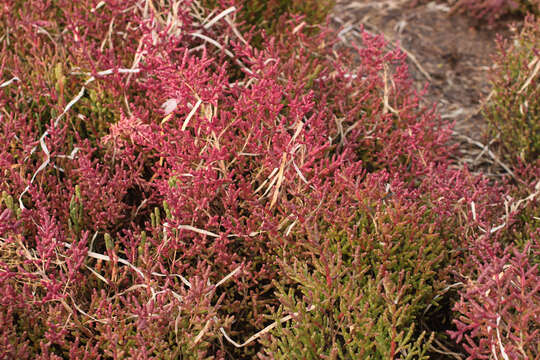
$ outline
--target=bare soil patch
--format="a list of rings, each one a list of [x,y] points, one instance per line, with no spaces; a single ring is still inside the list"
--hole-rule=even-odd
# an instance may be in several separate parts
[[[489,143],[490,139],[486,138],[485,124],[481,114],[481,109],[491,91],[489,75],[493,65],[492,57],[497,50],[496,35],[509,36],[509,25],[518,20],[510,18],[502,19],[492,26],[485,21],[473,19],[463,14],[453,14],[451,1],[424,1],[418,4],[410,0],[338,0],[332,15],[333,24],[342,30],[340,36],[345,41],[352,41],[359,37],[361,27],[371,33],[384,35],[390,44],[401,47],[407,54],[410,67],[410,72],[417,89],[421,90],[429,83],[428,90],[423,99],[426,104],[435,104],[442,120],[455,121],[456,141],[461,144],[462,156],[458,159],[461,164],[466,163],[473,169],[479,169],[487,175],[494,175],[501,172],[500,164],[486,156],[479,158],[478,153],[482,151],[480,144]],[[472,139],[478,140],[477,144],[472,143]]]

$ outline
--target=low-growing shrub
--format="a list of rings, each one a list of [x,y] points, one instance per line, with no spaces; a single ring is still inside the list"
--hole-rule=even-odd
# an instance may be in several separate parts
[[[202,358],[230,353],[249,358],[259,351],[258,346],[236,349],[223,339],[221,330],[244,339],[265,324],[265,314],[280,306],[270,281],[281,277],[278,253],[269,240],[279,234],[291,208],[300,216],[319,207],[320,197],[331,185],[326,179],[336,170],[352,164],[350,176],[360,179],[367,168],[371,172],[403,169],[410,177],[421,176],[427,163],[444,160],[447,131],[437,132],[434,113],[419,106],[404,64],[404,55],[398,51],[385,52],[383,38],[365,35],[361,48],[333,52],[333,38],[327,29],[315,37],[296,21],[289,21],[279,37],[265,39],[262,51],[240,41],[227,43],[234,32],[226,21],[218,21],[205,29],[191,5],[140,7],[135,3],[79,3],[75,6],[37,2],[30,12],[24,12],[17,3],[9,4],[15,16],[2,18],[4,26],[33,34],[22,42],[4,47],[3,73],[12,75],[2,88],[3,130],[8,135],[1,148],[2,171],[7,181],[2,183],[2,246],[18,256],[2,258],[4,300],[10,311],[4,318],[7,357],[27,350],[27,357],[78,354],[92,357],[153,356]],[[236,81],[229,78],[229,69],[244,71],[244,76]],[[85,34],[79,32],[91,19],[97,24]],[[33,316],[40,319],[33,328],[24,320]],[[130,30],[133,21],[141,25],[134,32]],[[231,283],[218,283],[229,275]]]
[[[492,23],[503,15],[512,14],[517,14],[526,15],[527,13],[540,14],[540,0],[458,0],[457,2],[453,7],[453,11],[461,12],[479,18],[485,18],[491,23]]]
[[[492,77],[493,95],[485,110],[485,116],[491,128],[492,136],[500,138],[501,150],[504,159],[509,160],[511,164],[515,164],[519,160],[540,167],[540,41],[540,20],[531,17],[527,19],[521,32],[515,34],[511,42],[499,40],[499,51],[495,58],[495,69]]]
[[[262,46],[253,46],[223,14],[234,2],[222,2],[217,10],[202,9],[196,1],[32,1],[28,3],[12,0],[1,7],[0,124],[4,136],[0,142],[0,248],[0,358],[181,358],[328,357],[421,358],[431,354],[434,341],[447,341],[443,333],[451,328],[450,308],[443,309],[455,300],[455,278],[477,274],[468,259],[477,247],[477,237],[506,212],[501,205],[507,189],[450,166],[449,128],[438,119],[434,110],[420,105],[420,95],[414,91],[402,51],[386,51],[384,38],[365,34],[355,48],[342,48],[332,31],[322,26],[315,31],[297,17],[282,17],[274,37],[258,32]],[[253,337],[264,326],[274,327]]]
[[[254,38],[251,39],[251,44],[260,47],[262,39],[260,31],[264,30],[267,35],[277,35],[283,28],[283,18],[287,18],[291,15],[302,15],[304,21],[310,25],[316,25],[325,23],[327,17],[334,5],[335,0],[227,0],[203,0],[201,3],[204,9],[216,11],[224,11],[233,5],[240,10],[236,14],[236,22],[242,25],[239,28],[245,31],[249,31],[255,28]]]
[[[435,215],[429,208],[415,204],[401,198],[404,189],[394,188],[395,195],[389,197],[383,188],[375,190],[380,176],[375,176],[357,188],[346,186],[340,178],[347,175],[340,171],[335,184],[341,194],[339,203],[329,200],[325,201],[327,208],[316,213],[319,215],[298,224],[289,237],[279,239],[283,244],[280,259],[283,277],[275,280],[282,306],[281,311],[287,314],[294,314],[291,321],[278,327],[267,340],[265,352],[269,358],[315,359],[324,356],[331,358],[365,358],[382,359],[399,357],[413,359],[427,358],[427,352],[433,335],[420,321],[431,306],[437,307],[437,298],[441,297],[448,281],[449,247],[444,234],[438,233],[434,220]],[[368,189],[363,187],[368,184],[375,186]]]
[[[492,358],[517,359],[537,359],[540,355],[540,312],[540,277],[539,264],[531,264],[529,253],[534,250],[538,255],[539,235],[537,228],[531,235],[528,245],[521,252],[512,245],[503,250],[491,247],[481,248],[481,254],[475,256],[475,274],[467,280],[461,301],[457,302],[454,309],[460,314],[455,321],[458,329],[450,333],[458,342],[463,341],[464,347],[473,359]]]

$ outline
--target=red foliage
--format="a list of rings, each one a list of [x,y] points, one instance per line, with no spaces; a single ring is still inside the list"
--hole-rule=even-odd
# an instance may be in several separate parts
[[[466,339],[464,346],[473,359],[491,358],[491,356],[508,359],[535,359],[539,357],[538,346],[540,339],[540,277],[538,269],[538,262],[532,266],[529,254],[533,247],[530,243],[523,251],[519,251],[512,246],[502,250],[487,246],[481,250],[481,254],[476,259],[475,272],[465,285],[462,299],[455,306],[454,310],[462,314],[454,320],[457,326],[457,331],[452,331],[451,335],[459,341]],[[538,232],[531,234],[534,248],[538,249],[539,236]]]
[[[280,266],[285,243],[295,239],[294,226],[304,229],[323,220],[350,231],[350,217],[366,199],[365,210],[394,196],[396,211],[379,221],[385,225],[384,234],[393,234],[389,221],[414,222],[416,213],[433,220],[434,224],[410,224],[406,243],[424,231],[431,237],[441,235],[443,245],[462,247],[459,251],[437,255],[435,272],[446,285],[451,266],[467,262],[459,257],[477,247],[474,238],[504,212],[497,205],[507,191],[463,170],[451,170],[448,126],[439,122],[434,109],[422,107],[410,80],[402,51],[386,51],[384,39],[366,34],[355,49],[341,49],[329,29],[322,28],[316,36],[306,34],[298,18],[279,25],[283,30],[277,37],[265,38],[262,50],[250,46],[227,21],[219,21],[207,27],[197,5],[185,0],[169,7],[141,1],[32,1],[24,6],[15,0],[4,3],[0,18],[2,27],[12,29],[18,41],[2,42],[1,124],[0,159],[2,201],[0,205],[0,304],[0,357],[161,357],[224,358],[226,353],[237,351],[222,339],[223,330],[244,338],[265,325],[267,313],[279,311],[280,299],[272,294],[274,280],[289,285]],[[521,278],[529,286],[537,270],[516,253],[515,262],[524,272]],[[258,348],[245,349],[241,356],[255,356]],[[485,258],[474,266],[491,270]],[[509,284],[502,285],[504,294],[514,291]],[[478,294],[464,293],[465,302]],[[468,316],[467,304],[457,308]],[[492,286],[483,275],[477,281]]]

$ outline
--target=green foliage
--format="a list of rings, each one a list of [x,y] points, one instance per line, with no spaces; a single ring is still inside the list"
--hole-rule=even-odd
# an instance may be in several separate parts
[[[315,227],[308,231],[308,241],[298,242],[282,255],[282,267],[290,283],[283,279],[276,282],[283,312],[294,315],[291,321],[278,326],[267,341],[267,353],[271,358],[288,359],[318,359],[322,355],[332,359],[344,358],[357,359],[390,359],[399,356],[404,359],[427,359],[427,352],[433,336],[420,329],[419,316],[431,306],[437,306],[435,299],[442,289],[445,267],[445,253],[442,239],[432,228],[433,219],[428,210],[412,207],[408,208],[396,201],[375,211],[366,208],[357,213],[346,228],[326,224],[319,224],[320,232]]]
[[[262,38],[260,34],[260,30],[264,30],[269,35],[274,35],[280,31],[280,17],[291,14],[304,16],[304,21],[308,24],[312,25],[319,24],[324,22],[328,14],[333,7],[335,2],[334,0],[248,0],[246,1],[232,0],[224,3],[232,3],[240,9],[237,18],[237,22],[243,22],[243,30],[249,30],[254,26],[258,30],[251,45],[260,46]],[[220,4],[224,5],[222,1],[216,0],[203,0],[202,3],[205,8],[213,9]]]
[[[505,200],[505,205],[508,215],[505,220],[509,225],[501,229],[500,240],[506,247],[514,247],[520,251],[524,251],[530,244],[533,250],[528,252],[529,260],[532,264],[540,264],[540,243],[538,240],[540,237],[540,167],[536,167],[535,171],[517,173],[521,179],[532,179],[531,185],[519,184],[515,188]]]
[[[485,112],[492,134],[500,137],[502,156],[513,162],[518,158],[522,161],[529,163],[537,162],[540,156],[540,20],[528,18],[521,33],[514,36],[514,41],[508,49],[504,49],[508,44],[501,42],[499,54],[496,59],[496,69],[493,79],[493,95]]]
[[[116,95],[98,86],[95,88],[88,88],[84,97],[74,106],[74,110],[81,114],[77,117],[70,118],[70,124],[75,132],[83,138],[88,138],[93,146],[102,138],[109,133],[110,126],[119,120],[122,107],[121,102]],[[69,140],[75,142],[74,138]]]
[[[0,199],[0,205],[4,204],[6,208],[10,210],[16,214],[17,218],[19,218],[21,213],[21,209],[18,207],[14,201],[13,197],[5,191],[2,191],[2,195]]]
[[[79,185],[75,185],[75,195],[71,199],[69,208],[69,212],[70,216],[68,220],[68,228],[74,232],[75,234],[79,235],[82,227],[83,215],[84,204],[83,204]]]

